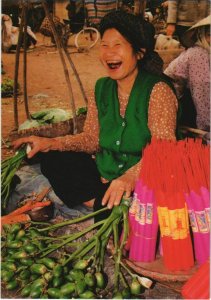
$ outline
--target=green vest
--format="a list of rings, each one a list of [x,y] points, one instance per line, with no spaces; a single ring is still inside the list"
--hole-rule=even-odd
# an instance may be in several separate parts
[[[140,70],[136,78],[129,99],[124,118],[121,117],[120,113],[120,109],[117,91],[117,82],[109,77],[99,79],[96,84],[95,91],[96,104],[98,109],[98,116],[100,127],[100,133],[99,137],[100,151],[96,155],[96,161],[98,169],[102,177],[106,179],[111,180],[118,177],[139,161],[141,157],[141,151],[146,144],[150,141],[151,135],[148,126],[148,108],[151,91],[156,83],[162,81],[166,81],[155,75],[152,75],[143,70]]]

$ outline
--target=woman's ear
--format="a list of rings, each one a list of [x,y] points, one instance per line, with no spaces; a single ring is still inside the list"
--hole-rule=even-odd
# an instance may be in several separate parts
[[[137,59],[140,60],[142,59],[146,51],[146,49],[145,48],[141,48],[139,52],[137,54]]]

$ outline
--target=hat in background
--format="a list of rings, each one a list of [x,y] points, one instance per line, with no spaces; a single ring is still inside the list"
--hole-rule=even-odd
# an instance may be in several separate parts
[[[194,25],[190,28],[189,29],[188,31],[190,31],[198,27],[202,26],[211,25],[211,15],[210,15],[205,18],[199,21]]]
[[[196,36],[195,34],[198,28],[202,26],[204,26],[211,25],[211,15],[210,15],[203,19],[202,19],[195,24],[185,32],[182,38],[184,46],[186,46],[188,48],[193,46],[196,41]]]

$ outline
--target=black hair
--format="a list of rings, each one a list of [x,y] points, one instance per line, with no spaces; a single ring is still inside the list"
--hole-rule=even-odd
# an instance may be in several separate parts
[[[100,33],[101,37],[103,36],[104,32],[108,29],[114,28],[120,32],[132,46],[135,52],[139,52],[141,48],[146,48],[146,47],[143,28],[142,24],[140,22],[138,17],[127,12],[118,10],[107,14],[101,21],[99,28]]]
[[[116,10],[118,11],[113,11],[104,16],[100,23],[99,28],[101,39],[106,30],[114,28],[130,43],[135,53],[141,52],[141,48],[147,49],[144,56],[139,62],[138,66],[144,68],[148,71],[159,75],[162,73],[163,65],[163,61],[160,57],[157,52],[154,51],[155,41],[154,34],[155,36],[155,31],[154,26],[150,23],[146,21],[140,16],[136,16],[130,13],[120,10]]]

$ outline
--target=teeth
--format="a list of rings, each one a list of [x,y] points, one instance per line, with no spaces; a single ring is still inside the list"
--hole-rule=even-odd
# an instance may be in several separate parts
[[[115,61],[111,61],[113,62],[107,62],[108,65],[110,69],[115,69],[119,68],[122,63],[123,62],[117,61],[119,62]]]
[[[109,64],[121,63],[121,61],[107,61],[108,65]]]

